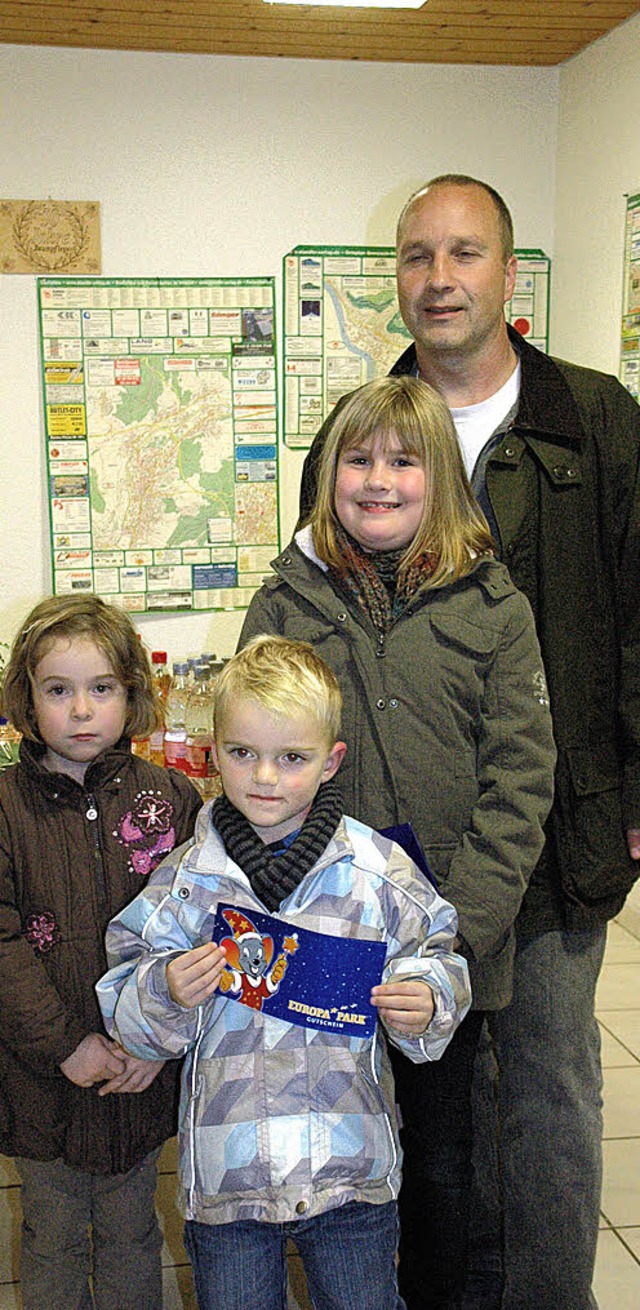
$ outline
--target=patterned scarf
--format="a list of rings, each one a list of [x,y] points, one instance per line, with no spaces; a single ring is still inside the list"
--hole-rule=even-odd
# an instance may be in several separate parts
[[[294,890],[324,851],[337,828],[344,811],[339,786],[332,779],[320,786],[310,811],[295,839],[285,850],[278,854],[262,841],[249,822],[224,795],[214,802],[211,813],[213,823],[219,832],[227,852],[246,874],[255,893],[271,912],[276,911],[282,900]]]
[[[415,560],[403,582],[401,589],[398,585],[398,572],[406,549],[367,552],[340,525],[336,525],[335,534],[342,558],[341,568],[329,568],[330,576],[369,616],[379,640],[384,640],[392,624],[425,580],[432,575],[437,562],[434,553],[426,552]]]

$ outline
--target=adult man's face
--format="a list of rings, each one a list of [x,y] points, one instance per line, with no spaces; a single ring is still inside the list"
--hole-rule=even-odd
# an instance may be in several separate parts
[[[512,296],[517,262],[512,255],[505,264],[498,213],[490,196],[481,187],[441,184],[432,188],[409,210],[398,236],[397,271],[399,302],[402,318],[417,344],[418,359],[455,352],[459,356],[473,357],[505,331],[504,304]]]

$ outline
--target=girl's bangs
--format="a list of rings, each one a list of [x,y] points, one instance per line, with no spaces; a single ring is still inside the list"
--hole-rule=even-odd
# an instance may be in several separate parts
[[[368,449],[375,439],[379,441],[385,454],[391,449],[397,449],[398,443],[405,454],[419,458],[421,462],[424,460],[425,442],[418,430],[417,420],[411,421],[414,417],[410,415],[408,424],[406,420],[397,425],[391,417],[380,421],[372,421],[370,430],[366,434],[359,430],[357,434],[354,429],[346,430],[342,437],[337,454],[339,459],[346,449]]]

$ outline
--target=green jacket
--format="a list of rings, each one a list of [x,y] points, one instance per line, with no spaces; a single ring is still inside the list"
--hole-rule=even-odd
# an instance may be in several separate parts
[[[625,829],[640,826],[640,407],[614,377],[546,356],[508,327],[510,338],[521,359],[521,389],[517,415],[491,452],[486,469],[486,488],[500,536],[503,557],[515,582],[531,602],[548,680],[558,754],[555,801],[547,826],[547,842],[528,889],[518,921],[518,932],[525,938],[558,927],[574,930],[594,928],[618,913],[639,871],[627,852]],[[317,436],[305,463],[301,500],[303,516],[314,502],[316,466],[331,415]],[[394,374],[415,372],[415,346],[410,347],[391,369]]]
[[[339,776],[346,812],[377,829],[410,820],[430,862],[442,894],[455,905],[470,964],[474,1003],[481,1008],[500,1008],[510,1000],[513,925],[529,877],[543,846],[542,826],[551,804],[555,753],[542,664],[529,604],[513,585],[504,565],[483,559],[465,579],[418,595],[391,627],[384,650],[378,648],[372,626],[360,608],[335,589],[315,556],[308,527],[274,563],[275,574],[252,599],[239,644],[261,632],[274,632],[309,641],[337,674],[344,698],[343,735],[349,748]]]

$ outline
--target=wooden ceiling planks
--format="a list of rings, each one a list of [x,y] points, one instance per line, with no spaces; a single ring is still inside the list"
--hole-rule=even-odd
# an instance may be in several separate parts
[[[431,63],[554,65],[561,63],[640,10],[640,1],[610,0],[458,0],[428,0],[421,10],[372,10],[271,5],[261,0],[122,0],[99,0],[94,5],[81,0],[3,0],[0,12],[0,42],[22,44],[183,53],[206,53],[251,56]]]

